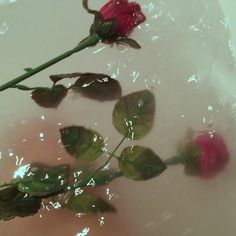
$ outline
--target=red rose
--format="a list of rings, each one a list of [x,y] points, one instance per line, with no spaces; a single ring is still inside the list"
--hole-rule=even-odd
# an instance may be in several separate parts
[[[197,175],[201,177],[206,178],[213,177],[221,171],[222,171],[229,160],[229,153],[226,145],[223,138],[218,134],[210,135],[207,133],[203,133],[195,138],[187,147],[183,153],[183,164],[185,165],[185,169],[186,173]]]
[[[117,25],[116,32],[117,36],[128,36],[132,31],[134,27],[135,27],[146,20],[145,16],[141,11],[140,5],[136,3],[133,2],[129,3],[128,0],[111,0],[103,6],[100,10],[100,12],[103,16],[104,20],[109,20],[113,19],[116,21]]]

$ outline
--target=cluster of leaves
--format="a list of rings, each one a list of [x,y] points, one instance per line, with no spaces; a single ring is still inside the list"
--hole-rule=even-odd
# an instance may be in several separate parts
[[[83,96],[91,99],[103,102],[104,101],[108,101],[115,100],[121,97],[122,90],[120,85],[118,81],[105,74],[93,73],[69,73],[67,74],[52,75],[49,77],[53,84],[51,87],[40,87],[30,88],[26,86],[22,85],[15,85],[11,87],[16,88],[22,90],[33,90],[31,94],[32,99],[40,106],[46,108],[57,108],[62,101],[66,96],[69,90],[73,90],[75,93],[79,93]],[[63,84],[58,84],[58,82],[62,80],[68,78],[76,78],[76,82],[66,88]]]
[[[62,206],[72,210],[77,213],[92,213],[110,211],[115,211],[115,208],[107,201],[91,193],[84,190],[85,186],[89,187],[92,180],[94,186],[107,184],[115,178],[122,176],[134,180],[147,180],[155,177],[161,174],[166,168],[164,162],[149,148],[137,145],[128,146],[123,149],[118,156],[116,152],[125,139],[138,140],[144,137],[152,129],[155,112],[155,99],[153,94],[147,90],[142,90],[120,98],[116,104],[113,111],[113,124],[116,130],[123,136],[122,140],[112,152],[108,154],[103,137],[97,131],[80,126],[73,126],[65,127],[60,130],[61,140],[65,149],[70,155],[76,159],[76,163],[84,162],[89,163],[93,162],[99,158],[104,153],[110,156],[108,160],[96,170],[84,169],[82,171],[74,170],[68,165],[61,165],[53,167],[38,163],[28,165],[23,176],[16,178],[9,184],[0,190],[0,220],[9,220],[16,216],[27,216],[35,214],[40,209],[40,202],[45,198],[49,198],[60,194],[65,194],[66,198],[61,204]],[[112,157],[116,158],[119,164],[119,170],[111,170],[104,168],[109,162]],[[79,177],[71,181],[71,178],[75,173],[79,173]],[[83,190],[78,193],[78,189]]]

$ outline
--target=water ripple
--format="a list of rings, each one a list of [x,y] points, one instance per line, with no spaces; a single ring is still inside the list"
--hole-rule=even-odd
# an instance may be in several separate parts
[[[0,35],[4,35],[8,30],[8,24],[5,22],[1,23],[0,24]]]
[[[0,6],[5,6],[16,2],[18,0],[0,0]]]

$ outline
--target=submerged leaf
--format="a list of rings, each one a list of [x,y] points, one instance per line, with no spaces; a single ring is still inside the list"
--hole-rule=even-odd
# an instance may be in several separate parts
[[[98,158],[104,151],[103,152],[104,145],[104,141],[100,134],[97,133],[97,132],[90,129],[87,129],[81,126],[71,126],[64,128],[60,129],[61,139],[63,144],[65,148],[68,153],[76,158],[76,159],[86,161],[92,161]]]
[[[147,90],[139,91],[123,97],[117,102],[113,111],[113,124],[117,131],[123,135],[130,138],[135,140],[143,138],[151,129],[153,125],[153,123],[155,112],[155,100],[154,96],[151,92]]]
[[[37,213],[41,206],[41,199],[27,195],[21,192],[14,185],[4,188],[0,189],[0,221],[6,221],[12,219],[17,216],[20,217],[24,217],[33,215]]]
[[[140,49],[141,47],[138,42],[133,39],[126,37],[121,37],[117,39],[116,43],[118,44],[122,44],[127,46],[127,45],[135,49]]]
[[[82,73],[77,72],[73,73],[70,73],[54,75],[51,75],[50,78],[53,82],[54,83],[56,83],[61,80],[65,78],[77,78],[77,80],[74,85],[71,86],[75,92],[77,92],[81,93],[85,97],[100,101],[108,101],[117,99],[121,97],[121,87],[118,81],[112,78],[108,75],[99,73]]]
[[[56,85],[52,88],[40,88],[36,89],[31,93],[32,97],[33,100],[40,106],[46,108],[57,108],[58,106],[66,95],[67,95],[67,88],[62,85]]]
[[[61,190],[66,187],[68,183],[68,179],[70,172],[70,166],[68,165],[60,165],[53,167],[39,163],[34,163],[29,166],[29,167],[22,178],[18,178],[13,181],[18,185],[18,190],[24,193],[30,194],[31,196],[44,197],[49,195],[58,193]]]
[[[125,177],[135,180],[145,180],[150,179],[159,175],[166,169],[166,165],[164,163],[151,149],[135,145],[137,146],[128,147],[123,150],[119,159],[119,165],[122,172]]]
[[[83,73],[77,72],[73,73],[67,73],[63,74],[51,75],[49,77],[51,81],[55,84],[59,81],[65,78],[77,78],[81,76],[82,74],[83,76]]]
[[[118,81],[105,74],[101,74],[85,73],[75,82],[74,87],[74,91],[79,92],[84,96],[95,100],[102,101],[108,101],[117,99],[121,97],[121,87]]]
[[[77,213],[85,213],[83,214],[90,213],[108,212],[110,211],[115,212],[115,208],[113,206],[103,199],[92,194],[83,192],[83,193],[76,196],[74,195],[70,196],[65,206],[73,211]]]

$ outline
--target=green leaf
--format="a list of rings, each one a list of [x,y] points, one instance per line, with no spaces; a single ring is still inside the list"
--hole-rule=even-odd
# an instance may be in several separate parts
[[[115,212],[115,208],[113,206],[103,199],[92,194],[83,192],[82,194],[76,196],[74,195],[70,196],[66,204],[66,207],[77,213],[85,213],[83,214],[90,213],[108,212],[110,211]]]
[[[12,219],[17,216],[20,217],[24,217],[33,215],[37,213],[41,206],[41,199],[35,197],[29,196],[23,193],[19,192],[19,190],[14,185],[6,187],[0,189],[0,221],[6,221]]]
[[[122,37],[118,38],[116,42],[117,44],[121,44],[124,45],[129,46],[135,49],[139,49],[141,48],[140,44],[136,41],[130,38],[126,37]]]
[[[114,79],[107,75],[103,74],[85,73],[76,81],[73,87],[74,91],[79,92],[84,96],[95,100],[102,101],[108,101],[117,99],[121,97],[121,87],[118,81]]]
[[[119,164],[119,166],[124,176],[125,176],[130,179],[137,180],[145,180],[153,178],[159,175],[166,169],[166,165],[164,163],[151,149],[135,145],[137,146],[128,147],[123,150],[119,159],[118,158]]]
[[[68,178],[70,174],[70,166],[68,165],[60,165],[53,167],[39,163],[35,163],[31,165],[25,173],[23,177],[24,178],[17,178],[12,182],[17,184],[18,186],[18,190],[21,192],[26,193],[32,196],[43,197],[58,193],[68,185]]]
[[[66,95],[67,95],[67,88],[62,85],[55,85],[54,87],[50,88],[39,88],[34,90],[31,94],[32,99],[40,106],[46,108],[57,108],[58,106]]]
[[[154,96],[151,92],[147,90],[139,91],[123,97],[117,102],[113,111],[113,124],[117,131],[123,135],[132,139],[137,140],[142,138],[152,129],[155,112],[155,100]]]
[[[83,127],[79,126],[72,126],[61,129],[60,128],[61,139],[63,144],[65,148],[68,153],[76,158],[76,159],[84,161],[92,161],[98,158],[104,151],[103,152],[104,145],[104,141],[100,134],[90,129],[87,129]]]

